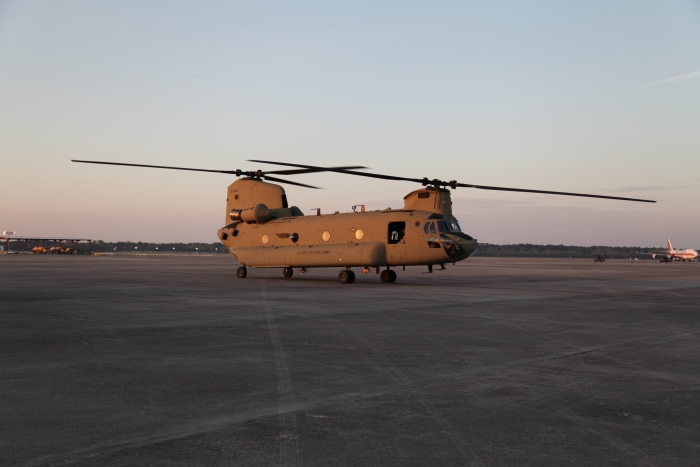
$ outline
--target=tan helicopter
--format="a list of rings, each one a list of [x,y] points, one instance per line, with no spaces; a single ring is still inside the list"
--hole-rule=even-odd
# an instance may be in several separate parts
[[[72,162],[222,173],[245,177],[235,181],[228,187],[225,226],[218,230],[217,236],[241,264],[237,271],[237,278],[247,277],[247,268],[282,268],[284,277],[291,278],[296,267],[303,276],[310,268],[327,267],[342,267],[338,277],[339,283],[354,283],[355,275],[351,268],[361,268],[366,275],[374,268],[382,282],[394,282],[398,276],[391,267],[426,266],[431,273],[435,264],[445,268],[445,263],[455,263],[469,257],[477,249],[477,240],[463,232],[453,214],[449,188],[464,187],[491,190],[573,196],[655,203],[651,200],[573,193],[486,186],[459,183],[452,181],[407,178],[355,171],[366,167],[323,167],[256,160],[252,161],[295,168],[287,170],[269,171],[213,170],[107,162],[75,160]],[[297,206],[289,207],[284,189],[279,185],[264,180],[311,188],[315,187],[270,176],[275,175],[290,175],[319,172],[332,172],[388,180],[411,181],[424,186],[404,196],[404,208],[367,211],[363,205],[353,207],[353,212],[321,215],[320,208],[315,215],[305,216]]]

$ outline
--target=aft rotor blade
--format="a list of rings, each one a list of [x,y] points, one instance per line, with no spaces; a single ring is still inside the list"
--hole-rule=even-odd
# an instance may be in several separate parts
[[[514,188],[500,187],[486,186],[458,183],[455,185],[461,187],[474,188],[488,190],[500,191],[519,192],[541,194],[559,195],[605,199],[629,201],[651,203],[657,203],[653,200],[620,197],[599,195],[576,193],[539,190],[522,189]]]
[[[237,172],[229,170],[211,170],[205,169],[187,168],[181,167],[161,166],[138,164],[123,163],[111,162],[95,161],[77,160],[72,160],[72,162],[80,163],[84,163],[106,165],[126,166],[133,167],[138,167],[155,168],[164,169],[183,170],[187,171],[210,172],[215,173],[234,174]]]
[[[275,177],[271,177],[266,175],[262,175],[262,177],[266,180],[273,181],[279,183],[283,183],[303,187],[317,189],[321,189],[318,187],[291,181],[280,179]]]
[[[418,179],[401,177],[378,174],[353,171],[354,170],[347,170],[341,167],[334,168],[332,167],[321,167],[297,164],[285,163],[268,161],[258,160],[249,160],[249,162],[255,162],[268,164],[303,168],[308,169],[315,169],[319,171],[325,171],[341,173],[380,179],[400,181],[409,181],[419,183],[423,183],[424,179]]]

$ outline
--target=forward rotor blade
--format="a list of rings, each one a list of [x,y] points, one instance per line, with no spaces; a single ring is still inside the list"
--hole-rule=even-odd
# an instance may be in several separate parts
[[[280,179],[275,177],[271,177],[266,175],[262,175],[262,177],[266,180],[273,181],[279,183],[283,183],[303,187],[316,189],[320,189],[321,188],[309,185],[291,181]]]
[[[380,179],[400,181],[409,181],[419,183],[423,183],[424,179],[418,179],[401,177],[378,174],[359,172],[351,170],[347,170],[341,167],[332,168],[334,167],[321,167],[305,165],[258,160],[249,160],[249,162],[255,162],[268,164],[303,168],[308,169],[315,169],[319,171],[325,171],[348,174]]]
[[[94,161],[76,160],[72,160],[72,162],[80,163],[84,163],[106,165],[126,166],[133,167],[138,167],[155,168],[164,169],[183,170],[187,171],[210,172],[215,173],[234,174],[237,172],[229,170],[210,170],[206,169],[186,168],[181,167],[161,166],[138,164],[122,163],[110,162]]]
[[[457,183],[456,186],[461,187],[474,188],[487,190],[500,191],[519,192],[541,194],[559,195],[605,199],[629,201],[651,203],[657,203],[653,200],[620,197],[599,195],[576,193],[539,190],[522,189],[502,187],[485,186]]]
[[[522,189],[502,187],[485,186],[469,184],[458,183],[454,186],[497,191],[505,191],[529,193],[583,197],[626,201],[656,203],[656,201],[652,200],[610,196],[577,193]],[[424,184],[431,184],[431,182],[439,182],[444,185],[451,185],[446,182],[441,182],[437,180],[419,179],[400,177],[378,174],[359,172],[337,168],[323,168],[305,165],[276,162],[270,161],[254,160],[251,162],[256,162],[277,165],[307,168],[315,168],[333,172],[349,174],[367,177],[387,180],[408,181]]]
[[[291,170],[269,171],[263,171],[262,174],[292,175],[297,174],[315,173],[329,170],[321,167],[317,169],[301,169]],[[358,166],[346,166],[342,167],[333,167],[330,169],[365,169],[368,167]]]

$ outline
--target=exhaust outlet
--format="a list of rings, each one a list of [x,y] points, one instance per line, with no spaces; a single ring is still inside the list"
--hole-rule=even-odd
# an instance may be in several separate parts
[[[232,221],[241,221],[250,224],[256,223],[261,224],[268,220],[270,216],[269,208],[264,204],[261,203],[253,208],[243,210],[233,209],[230,212],[229,216]]]

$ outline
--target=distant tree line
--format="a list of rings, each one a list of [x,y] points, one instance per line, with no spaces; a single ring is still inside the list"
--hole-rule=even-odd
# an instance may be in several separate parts
[[[137,253],[139,252],[158,253],[227,253],[227,249],[220,243],[158,243],[136,242],[106,242],[99,240],[92,243],[92,248],[93,252]],[[85,245],[81,244],[81,249],[87,249]]]
[[[637,252],[644,253],[649,253],[656,250],[662,250],[662,247],[624,247],[592,246],[588,247],[578,246],[556,245],[514,244],[499,245],[493,244],[479,244],[477,249],[473,256],[492,257],[531,257],[554,258],[591,258],[606,254],[609,259],[625,259],[635,256]]]
[[[592,247],[557,245],[511,244],[501,245],[484,243],[479,245],[473,256],[492,257],[532,257],[555,258],[592,258],[599,255],[607,254],[608,259],[624,259],[635,256],[636,252],[650,253],[654,250],[661,250],[665,248],[590,246]],[[93,242],[92,248],[94,252],[136,253],[140,252],[157,253],[227,253],[227,249],[220,243],[158,243],[136,242],[104,242],[100,240]],[[82,244],[81,251],[86,247]]]

